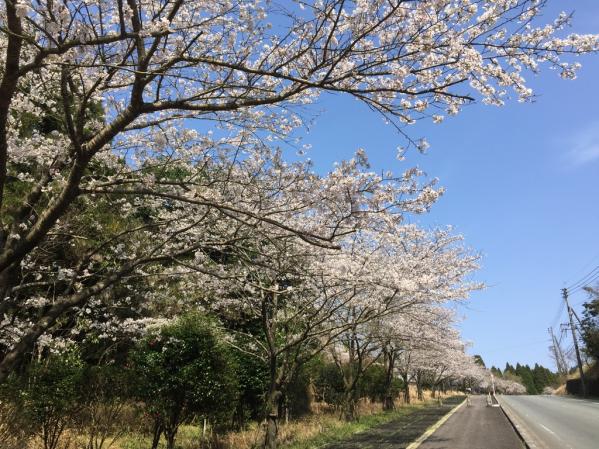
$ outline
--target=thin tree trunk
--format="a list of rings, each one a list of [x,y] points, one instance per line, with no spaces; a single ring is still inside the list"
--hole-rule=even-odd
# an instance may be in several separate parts
[[[419,372],[416,376],[416,380],[417,394],[418,400],[421,401],[424,399],[423,393],[422,382],[422,374],[420,373]]]
[[[168,418],[164,424],[163,431],[167,444],[166,449],[174,449],[175,445],[175,440],[181,420],[181,409],[175,409],[172,413]]]
[[[395,407],[393,395],[391,390],[393,385],[394,373],[395,357],[392,352],[385,352],[386,375],[385,384],[385,391],[383,399],[383,410],[389,411],[394,409]]]
[[[403,376],[404,384],[403,392],[404,400],[406,404],[410,404],[410,395],[408,378],[407,376]]]
[[[166,428],[164,432],[167,444],[167,449],[174,449],[175,445],[176,430],[172,429],[166,430]]]
[[[154,422],[153,433],[152,444],[151,449],[157,449],[163,429],[162,423],[157,420]]]

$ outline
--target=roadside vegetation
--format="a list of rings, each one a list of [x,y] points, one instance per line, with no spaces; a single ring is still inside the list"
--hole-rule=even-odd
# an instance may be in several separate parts
[[[58,449],[89,449],[226,448],[251,448],[263,445],[268,424],[265,414],[270,408],[268,401],[269,381],[268,366],[229,343],[231,336],[216,321],[194,312],[152,330],[140,339],[74,344],[31,361],[22,370],[10,376],[0,390],[0,440],[3,448]],[[465,356],[458,371],[439,376],[433,366],[413,361],[407,384],[394,376],[389,385],[384,362],[373,354],[363,361],[367,366],[361,371],[347,363],[337,364],[333,356],[323,352],[304,364],[285,387],[278,403],[277,443],[295,445],[324,443],[400,417],[429,403],[435,403],[467,386],[479,386],[487,381],[485,371],[467,365],[469,358]],[[349,370],[360,375],[352,389],[352,416],[347,413],[347,390],[344,371]],[[408,369],[398,360],[397,369]],[[410,356],[417,357],[420,351],[412,350]]]
[[[583,305],[582,315],[580,323],[580,337],[582,342],[584,362],[583,368],[585,375],[587,394],[595,397],[599,397],[599,284],[582,287],[587,296],[587,300]],[[571,394],[581,394],[580,378],[580,374],[577,368],[572,368],[568,374],[565,390]]]

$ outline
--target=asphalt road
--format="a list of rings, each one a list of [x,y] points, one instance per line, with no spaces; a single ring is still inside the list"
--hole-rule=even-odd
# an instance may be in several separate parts
[[[417,449],[523,449],[524,445],[499,407],[487,407],[485,396],[471,396],[471,407],[464,406],[454,414]]]
[[[599,449],[599,400],[588,400],[551,396],[500,396],[500,402],[507,405],[507,411],[513,415],[515,419],[534,442],[537,449]]]
[[[404,409],[402,414],[395,420],[360,433],[354,435],[344,440],[328,445],[325,449],[406,449],[410,444],[424,433],[428,428],[436,423],[451,410],[462,401],[463,397],[453,397],[445,400],[443,405],[433,404],[423,407]]]

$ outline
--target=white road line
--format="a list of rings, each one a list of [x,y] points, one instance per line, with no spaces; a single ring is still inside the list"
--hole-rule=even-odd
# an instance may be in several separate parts
[[[437,430],[455,413],[468,401],[463,400],[460,404],[453,408],[434,424],[427,429],[420,437],[409,445],[406,449],[416,449]]]
[[[546,426],[540,423],[539,424],[540,426],[547,431],[556,437],[556,439],[560,441],[561,443],[565,443],[565,442]],[[569,449],[573,449],[572,446],[567,445],[564,447],[567,447]]]
[[[545,429],[547,431],[553,435],[557,435],[547,427],[542,424],[539,423],[539,425]]]

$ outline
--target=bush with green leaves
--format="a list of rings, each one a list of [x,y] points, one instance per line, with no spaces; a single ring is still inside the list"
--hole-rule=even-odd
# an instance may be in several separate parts
[[[239,390],[239,397],[234,416],[234,423],[236,428],[243,428],[249,420],[259,420],[263,418],[264,410],[264,399],[268,389],[268,381],[269,377],[267,364],[262,360],[241,350],[233,349],[233,355],[235,360]],[[238,346],[243,347],[243,343]]]
[[[217,428],[230,422],[236,403],[238,392],[235,367],[229,348],[212,322],[200,314],[189,314],[143,339],[132,352],[131,357],[132,368],[137,380],[137,397],[145,403],[147,413],[153,418],[153,436],[152,449],[158,447],[160,438],[164,433],[168,449],[173,449],[177,432],[180,425],[199,417],[206,418]]]
[[[344,391],[343,377],[338,368],[334,363],[325,361],[321,359],[314,359],[309,366],[313,376],[313,380],[316,394],[316,399],[319,401],[337,405],[342,403]]]
[[[75,349],[58,354],[52,354],[45,358],[32,362],[23,374],[10,380],[10,386],[14,394],[13,400],[20,408],[22,416],[41,438],[44,449],[57,449],[66,428],[73,423],[78,416],[81,409],[85,378],[85,365]]]
[[[311,403],[313,399],[312,394],[312,373],[310,365],[302,365],[297,371],[283,391],[283,397],[282,406],[287,417],[296,418],[309,414],[311,410]]]
[[[386,395],[390,395],[393,398],[397,397],[404,383],[399,378],[395,377],[391,380],[391,385],[387,389],[387,375],[385,367],[380,364],[373,364],[366,369],[358,385],[359,393],[359,397],[367,397],[372,401],[383,402]]]

